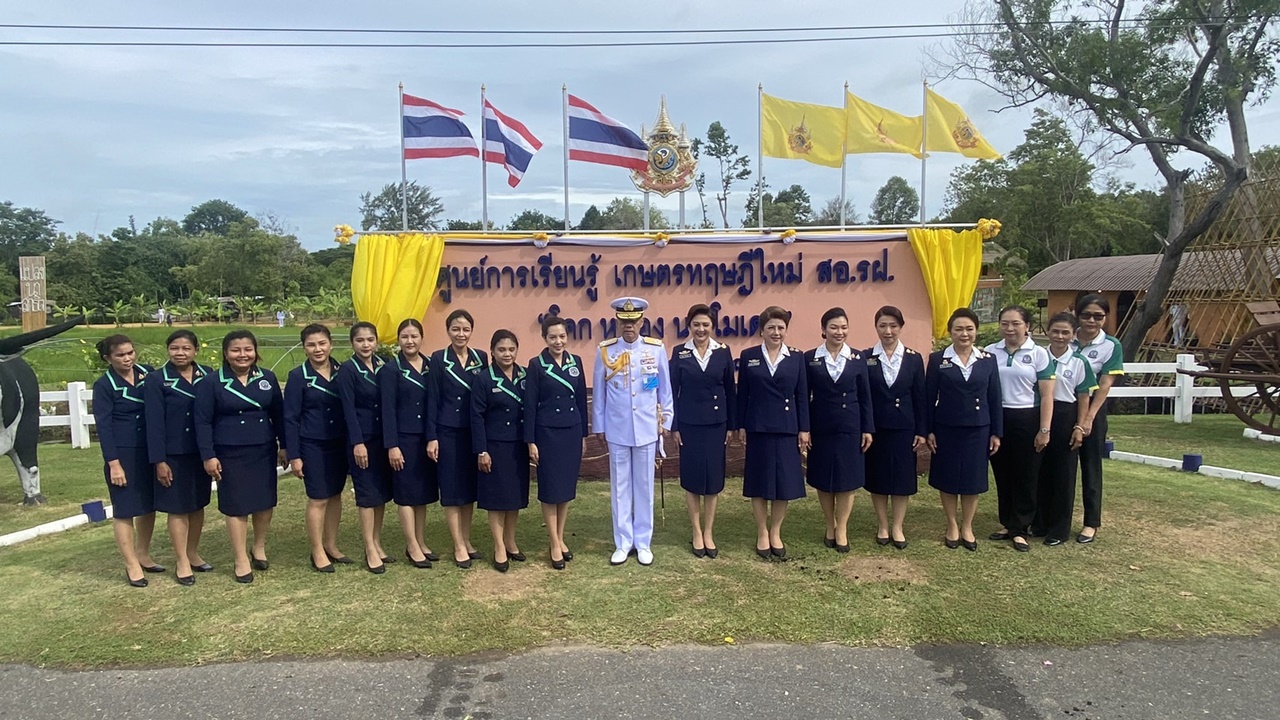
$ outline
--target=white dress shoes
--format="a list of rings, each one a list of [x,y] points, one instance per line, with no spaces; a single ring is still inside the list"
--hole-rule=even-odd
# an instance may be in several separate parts
[[[639,563],[643,566],[648,566],[652,564],[654,560],[653,552],[649,549],[645,548],[646,549],[638,549],[637,554]]]
[[[610,564],[613,566],[618,566],[625,563],[629,555],[629,549],[619,548],[612,553],[610,560]]]

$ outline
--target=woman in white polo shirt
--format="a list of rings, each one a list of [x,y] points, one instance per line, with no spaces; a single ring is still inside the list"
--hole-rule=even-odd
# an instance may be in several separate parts
[[[1049,352],[1055,376],[1052,419],[1050,425],[1050,441],[1044,451],[1039,475],[1036,518],[1032,529],[1033,535],[1043,535],[1045,546],[1063,545],[1070,531],[1075,494],[1077,454],[1084,438],[1083,426],[1089,409],[1089,395],[1097,386],[1091,366],[1071,345],[1078,325],[1075,316],[1068,311],[1053,315],[1048,324]]]
[[[1003,341],[989,345],[984,349],[997,359],[1002,394],[1004,434],[1000,448],[990,459],[997,488],[999,518],[1002,528],[989,537],[993,540],[1011,540],[1016,551],[1025,552],[1031,550],[1027,539],[1036,511],[1036,495],[1042,452],[1050,440],[1054,377],[1049,353],[1029,339],[1030,312],[1021,306],[1009,306],[1001,310],[999,318]]]
[[[1085,439],[1080,451],[1081,491],[1083,502],[1083,529],[1076,539],[1080,544],[1093,542],[1101,522],[1102,486],[1102,458],[1107,431],[1107,397],[1116,378],[1123,375],[1123,350],[1119,340],[1107,334],[1104,329],[1110,310],[1110,303],[1102,295],[1092,294],[1078,299],[1076,307],[1076,315],[1080,323],[1074,344],[1075,349],[1089,362],[1100,387],[1091,396],[1088,413],[1082,423]]]

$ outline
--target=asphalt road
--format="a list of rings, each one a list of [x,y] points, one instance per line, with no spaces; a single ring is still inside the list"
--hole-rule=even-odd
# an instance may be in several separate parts
[[[555,648],[508,656],[370,661],[276,661],[179,668],[69,672],[0,665],[0,717],[28,720],[82,718],[248,719],[311,718],[467,718],[500,720],[523,718],[693,718],[711,720],[818,718],[941,720],[1160,719],[1270,720],[1280,716],[1280,632],[1259,637],[1162,642],[1134,642],[1081,649],[972,647],[863,648],[761,645],[640,649],[622,652],[589,648]]]

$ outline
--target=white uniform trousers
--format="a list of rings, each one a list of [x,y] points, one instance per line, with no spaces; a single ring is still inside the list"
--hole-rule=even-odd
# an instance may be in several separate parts
[[[655,456],[657,448],[657,441],[638,447],[608,443],[610,462],[612,501],[612,511],[615,545],[616,549],[650,549],[653,530]]]

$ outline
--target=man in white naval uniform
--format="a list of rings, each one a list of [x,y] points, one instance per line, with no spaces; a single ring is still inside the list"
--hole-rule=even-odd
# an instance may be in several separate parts
[[[673,400],[665,348],[660,340],[639,336],[639,324],[649,303],[640,298],[624,297],[610,303],[617,316],[619,338],[601,342],[594,365],[592,427],[607,443],[609,452],[615,549],[610,561],[612,565],[623,565],[633,548],[641,565],[650,565],[653,561],[652,546],[655,460],[660,451],[661,432],[671,428]]]

